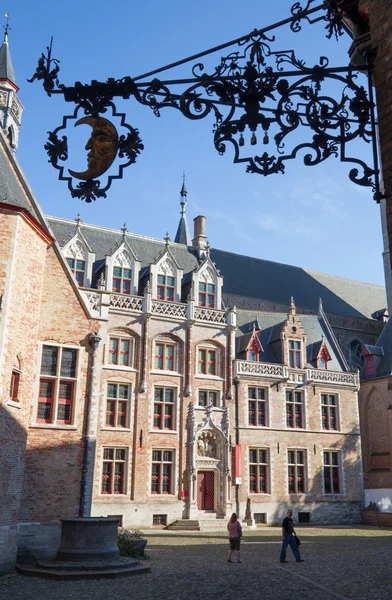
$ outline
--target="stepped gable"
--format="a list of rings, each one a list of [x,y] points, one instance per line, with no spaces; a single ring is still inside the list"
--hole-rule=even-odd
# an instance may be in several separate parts
[[[238,329],[236,333],[238,337],[249,334],[249,325],[257,317],[261,330],[258,334],[261,344],[264,350],[261,354],[260,360],[264,363],[277,363],[279,360],[275,353],[272,342],[279,340],[281,330],[285,323],[288,315],[284,313],[258,313],[255,315],[254,311],[248,311],[238,310],[237,315],[237,323]],[[341,371],[343,370],[336,350],[334,346],[334,341],[330,339],[329,333],[324,326],[319,316],[315,315],[302,315],[299,317],[307,337],[307,348],[308,348],[324,339],[332,359],[328,363],[328,370],[335,371]],[[314,368],[314,363],[311,362],[311,354],[308,350],[306,368]]]
[[[251,299],[263,300],[266,304],[265,309],[269,309],[268,303],[277,303],[284,306],[288,306],[288,298],[293,295],[299,308],[314,310],[317,306],[318,297],[322,297],[325,312],[371,319],[373,313],[387,305],[385,287],[366,283],[274,262],[240,255],[220,250],[211,249],[211,256],[224,278],[224,295],[228,306],[241,306],[241,299],[246,299],[245,307],[251,309]],[[257,309],[257,302],[252,306]]]

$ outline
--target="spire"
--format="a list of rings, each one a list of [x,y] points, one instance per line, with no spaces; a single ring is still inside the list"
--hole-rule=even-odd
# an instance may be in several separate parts
[[[10,29],[8,21],[9,17],[8,13],[5,14],[6,20],[6,24],[4,27],[5,31],[4,40],[2,45],[0,49],[0,82],[5,80],[17,87],[15,76],[12,63],[9,49],[8,38],[8,30]]]
[[[191,239],[186,219],[187,190],[185,184],[185,173],[183,173],[183,180],[182,187],[180,192],[181,198],[181,216],[174,242],[182,244],[189,246],[192,244]]]
[[[6,19],[4,39],[0,49],[0,127],[5,135],[12,150],[15,152],[17,148],[22,115],[23,107],[17,95],[19,89],[17,85],[10,54],[8,41],[9,21],[9,16],[7,12],[5,15]]]

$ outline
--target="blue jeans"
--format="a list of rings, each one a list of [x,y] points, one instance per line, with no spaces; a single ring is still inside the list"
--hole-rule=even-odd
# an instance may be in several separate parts
[[[289,544],[296,560],[300,560],[300,554],[293,534],[285,533],[280,556],[280,560],[281,562],[285,560],[286,558],[286,550]]]

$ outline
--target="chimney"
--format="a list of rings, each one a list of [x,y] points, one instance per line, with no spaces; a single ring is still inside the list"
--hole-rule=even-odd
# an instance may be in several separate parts
[[[205,234],[205,229],[206,217],[199,214],[194,220],[194,238],[192,242],[193,247],[198,250],[199,258],[205,255],[205,251],[207,246],[207,238]]]

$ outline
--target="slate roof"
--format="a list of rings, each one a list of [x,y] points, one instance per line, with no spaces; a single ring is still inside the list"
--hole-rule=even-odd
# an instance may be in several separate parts
[[[385,287],[318,272],[293,266],[245,256],[215,249],[211,249],[211,258],[217,265],[224,279],[224,285],[223,289],[226,305],[231,306],[242,297],[261,299],[268,305],[265,309],[270,310],[276,302],[283,307],[289,304],[291,295],[294,297],[297,308],[316,310],[318,305],[318,299],[322,298],[325,312],[351,316],[372,318],[372,313],[386,306],[386,294]],[[237,295],[236,299],[230,300],[228,295]]]
[[[0,201],[14,206],[23,208],[35,215],[31,205],[28,200],[25,193],[20,184],[16,174],[12,167],[5,151],[1,146],[7,143],[5,140],[3,135],[1,133],[0,148]]]
[[[226,306],[231,308],[235,303],[238,307],[251,308],[250,304],[253,300],[255,304],[254,314],[256,310],[279,312],[285,312],[291,296],[294,297],[298,312],[317,311],[319,297],[323,299],[324,312],[371,319],[372,314],[386,306],[386,295],[384,287],[317,272],[293,266],[240,255],[211,248],[210,255],[223,277],[223,298]],[[103,259],[122,239],[122,232],[82,223],[81,230],[91,248],[96,254],[96,260]],[[164,249],[165,241],[128,233],[126,237],[142,264],[142,268],[153,262]],[[169,242],[169,248],[182,268],[185,275],[201,265],[196,252],[191,246]],[[67,243],[76,232],[75,222],[52,217],[47,217],[56,238],[61,246]]]
[[[179,244],[182,244],[187,246],[191,246],[192,242],[187,223],[185,213],[181,215],[180,220],[174,241]]]
[[[2,45],[0,49],[0,79],[7,79],[16,85],[16,81],[13,67],[10,54],[8,42],[8,36],[6,35]]]
[[[96,260],[104,259],[106,254],[111,254],[116,247],[122,242],[123,234],[114,230],[80,223],[80,229],[91,249],[96,255]],[[127,232],[126,237],[127,243],[131,246],[141,263],[141,268],[147,267],[152,263],[165,251],[166,245],[164,240],[159,240]],[[169,242],[170,251],[185,273],[191,271],[199,266],[199,263],[196,251],[181,244],[177,244]],[[76,234],[76,222],[48,216],[47,220],[60,246],[64,246]]]
[[[328,362],[328,370],[335,371],[344,371],[335,348],[335,342],[331,338],[321,319],[318,315],[300,315],[301,322],[307,336],[307,349],[314,344],[321,342],[323,336],[332,360]],[[261,355],[262,362],[273,363],[277,362],[277,358],[274,353],[274,349],[271,343],[271,330],[280,331],[288,314],[280,313],[258,313],[257,317],[261,327],[261,331],[258,335],[264,351]],[[240,336],[248,331],[249,322],[253,322],[255,317],[254,311],[245,311],[239,310],[237,313],[237,335]],[[307,352],[307,358],[308,362],[306,366],[310,368],[315,366],[311,362],[311,357]]]
[[[377,366],[376,371],[376,377],[387,376],[392,375],[392,318],[389,319],[375,345],[383,349],[384,356],[382,356]]]

